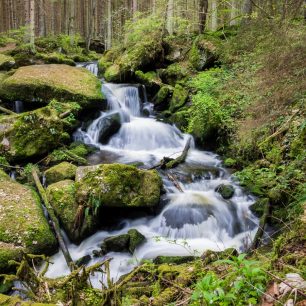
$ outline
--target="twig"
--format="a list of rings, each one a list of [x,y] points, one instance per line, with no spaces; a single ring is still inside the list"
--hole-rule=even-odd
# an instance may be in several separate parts
[[[175,176],[169,173],[167,175],[169,179],[173,182],[174,186],[181,192],[183,193],[184,192],[179,183],[176,179]]]

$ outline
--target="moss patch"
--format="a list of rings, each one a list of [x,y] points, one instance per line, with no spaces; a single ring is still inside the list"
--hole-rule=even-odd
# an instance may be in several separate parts
[[[178,84],[177,84],[174,89],[174,90],[170,103],[170,108],[169,108],[171,112],[174,112],[183,107],[187,100],[188,96],[188,91],[182,86]]]
[[[85,202],[90,203],[93,205],[115,207],[148,207],[157,205],[159,201],[162,182],[158,172],[154,170],[152,171],[139,170],[135,167],[121,164],[114,164],[106,165],[107,164],[99,166],[94,170],[87,173],[78,183],[77,199],[80,203]]]
[[[14,58],[3,54],[0,54],[0,70],[8,70],[13,67],[15,63]]]
[[[49,184],[55,183],[66,179],[74,179],[77,167],[74,165],[70,163],[66,162],[63,162],[45,171],[46,183]]]
[[[84,68],[77,68],[64,65],[50,64],[52,65],[37,65],[18,68],[14,74],[3,81],[0,88],[0,96],[10,101],[20,100],[26,102],[40,101],[47,102],[54,98],[60,101],[74,101],[79,102],[84,106],[90,106],[94,102],[103,103],[103,97],[101,91],[101,83],[97,78]]]
[[[0,305],[7,306],[14,306],[18,305],[23,306],[56,306],[56,304],[37,303],[29,301],[25,302],[26,301],[22,301],[22,299],[16,296],[9,296],[1,294],[0,295]]]

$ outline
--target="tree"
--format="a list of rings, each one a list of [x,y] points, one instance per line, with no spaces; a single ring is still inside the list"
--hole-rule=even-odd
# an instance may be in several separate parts
[[[168,3],[167,7],[167,11],[166,28],[167,30],[170,35],[173,35],[174,29],[174,0],[169,0]]]
[[[218,13],[217,4],[217,0],[212,0],[211,5],[211,27],[212,31],[216,31],[218,26]]]
[[[208,0],[199,0],[199,32],[200,34],[204,33],[204,32],[206,25],[207,16],[208,8]]]
[[[106,50],[110,49],[112,45],[112,5],[111,0],[107,0],[107,25],[106,42]]]

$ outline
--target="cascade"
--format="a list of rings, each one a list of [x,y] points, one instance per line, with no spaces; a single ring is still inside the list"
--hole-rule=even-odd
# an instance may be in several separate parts
[[[186,161],[175,170],[181,187],[185,193],[179,192],[173,185],[167,176],[161,173],[165,187],[167,203],[157,216],[149,216],[131,220],[127,217],[119,230],[100,231],[86,239],[80,245],[68,244],[73,259],[77,259],[97,249],[103,239],[109,236],[125,233],[133,227],[146,236],[146,242],[137,249],[134,255],[138,261],[142,259],[151,259],[159,255],[201,255],[203,251],[208,249],[221,250],[232,246],[242,252],[245,244],[250,243],[257,229],[258,221],[248,208],[254,203],[254,198],[244,193],[242,189],[233,180],[227,170],[223,168],[221,162],[216,154],[196,149],[193,142]],[[78,129],[74,135],[74,139],[93,145],[102,151],[114,153],[112,162],[127,163],[143,163],[144,167],[148,168],[166,156],[176,157],[181,153],[187,140],[191,136],[183,133],[174,126],[156,120],[152,114],[146,117],[144,105],[152,109],[152,105],[147,100],[146,93],[140,92],[146,90],[141,86],[122,84],[113,84],[105,83],[101,88],[107,99],[108,105],[106,111],[101,113],[86,129]],[[128,272],[137,264],[128,253],[110,253],[109,256],[113,258],[111,262],[111,276],[115,279]],[[120,128],[105,144],[99,143],[99,134],[105,127],[105,117],[120,113]],[[51,259],[56,263],[50,269],[47,275],[53,277],[70,273],[60,252]],[[232,184],[235,188],[235,194],[230,201],[224,200],[215,190],[219,184]],[[99,286],[99,280],[94,277],[92,280],[93,284]],[[94,257],[89,264],[100,261]]]

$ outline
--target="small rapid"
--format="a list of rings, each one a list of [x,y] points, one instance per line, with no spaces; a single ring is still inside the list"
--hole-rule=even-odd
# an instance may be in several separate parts
[[[171,170],[171,174],[175,176],[183,192],[178,190],[165,172],[160,171],[166,192],[164,196],[164,205],[159,214],[150,216],[133,219],[125,218],[118,226],[118,230],[101,230],[85,240],[79,245],[69,244],[69,249],[74,260],[86,255],[92,255],[92,251],[98,249],[104,239],[110,236],[125,233],[130,229],[136,229],[146,237],[146,242],[135,250],[133,255],[126,253],[109,253],[105,256],[113,258],[110,264],[111,277],[115,280],[132,270],[142,259],[152,259],[160,255],[173,255],[177,256],[190,255],[201,255],[206,249],[217,250],[223,250],[232,246],[242,252],[251,242],[257,229],[258,221],[248,208],[254,203],[254,198],[244,193],[232,178],[229,172],[225,169],[217,155],[211,152],[197,150],[192,139],[186,162]],[[156,120],[152,111],[153,107],[147,100],[143,86],[124,84],[113,84],[106,83],[101,87],[109,105],[106,110],[86,128],[79,128],[74,135],[75,139],[98,148],[97,158],[93,158],[95,164],[101,162],[98,156],[110,154],[112,163],[138,164],[143,168],[149,168],[155,165],[165,156],[175,158],[181,153],[187,141],[191,136],[183,133],[174,126]],[[55,277],[69,273],[61,251],[52,257],[54,264],[50,266],[47,276]],[[120,121],[120,125],[116,132],[109,136],[105,143],[101,142],[101,131],[105,130],[105,125],[110,123],[105,119],[113,117]],[[215,191],[220,184],[231,184],[236,190],[231,200],[224,200],[220,194]],[[100,280],[97,276],[92,278],[93,285],[99,287]],[[88,265],[98,262],[104,259],[93,257]]]

